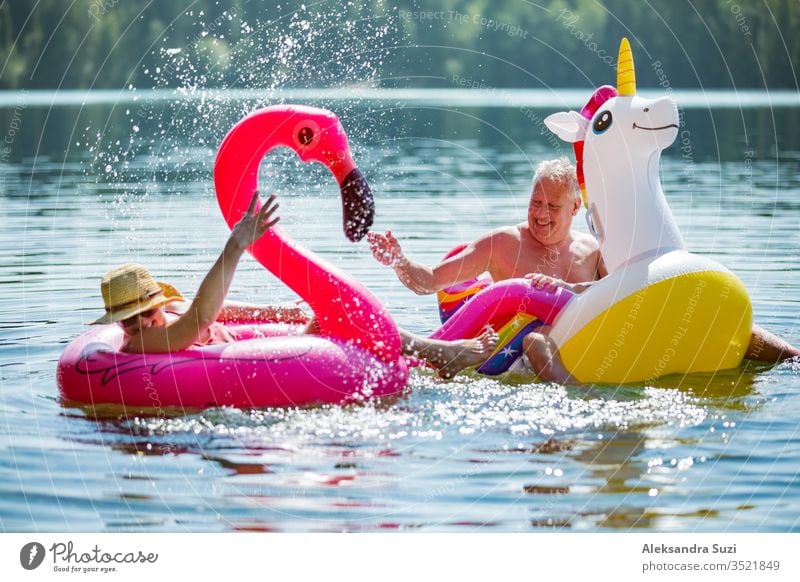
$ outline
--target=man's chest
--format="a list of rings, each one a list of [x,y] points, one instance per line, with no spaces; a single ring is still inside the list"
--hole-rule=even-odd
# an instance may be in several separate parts
[[[493,261],[492,273],[493,279],[497,281],[512,278],[522,277],[530,273],[540,273],[565,280],[569,282],[579,282],[592,280],[596,279],[596,265],[590,264],[591,260],[573,253],[566,249],[561,251],[551,248],[537,248],[508,251],[499,254],[497,261]]]

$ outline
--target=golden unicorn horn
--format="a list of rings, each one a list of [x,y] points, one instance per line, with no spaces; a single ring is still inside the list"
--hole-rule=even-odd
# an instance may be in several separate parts
[[[620,44],[617,68],[617,91],[619,96],[632,96],[636,94],[636,84],[634,62],[629,42],[627,38],[623,37]]]

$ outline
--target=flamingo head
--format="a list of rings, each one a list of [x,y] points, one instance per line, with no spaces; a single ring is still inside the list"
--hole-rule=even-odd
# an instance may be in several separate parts
[[[304,106],[290,106],[291,116],[286,126],[292,128],[289,143],[284,143],[295,150],[303,161],[317,161],[329,168],[336,178],[339,185],[343,208],[343,226],[345,234],[350,241],[357,242],[364,237],[372,225],[375,211],[373,195],[366,180],[353,161],[345,132],[337,116],[330,111]]]

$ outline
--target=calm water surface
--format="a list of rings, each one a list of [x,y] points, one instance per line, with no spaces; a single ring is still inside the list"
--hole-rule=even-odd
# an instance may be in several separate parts
[[[350,407],[278,410],[214,409],[192,414],[138,416],[64,406],[59,399],[53,372],[61,351],[100,311],[98,276],[115,264],[135,259],[191,295],[218,253],[228,233],[216,207],[211,181],[215,147],[233,122],[257,103],[248,99],[223,103],[26,105],[24,94],[0,108],[0,128],[11,141],[0,168],[0,531],[470,531],[631,530],[688,531],[800,531],[800,370],[796,364],[744,367],[718,374],[659,380],[659,385],[563,387],[514,378],[499,381],[467,375],[443,384],[424,371],[413,373],[408,393],[394,401]],[[533,166],[538,160],[571,151],[542,132],[540,119],[556,109],[454,107],[419,102],[357,106],[348,102],[321,102],[341,113],[359,162],[376,193],[376,229],[393,228],[410,256],[431,264],[452,246],[494,227],[524,220]],[[686,110],[684,131],[662,161],[665,190],[690,248],[734,268],[751,293],[758,323],[799,345],[800,140],[797,136],[798,108]],[[339,199],[326,169],[299,164],[290,153],[275,152],[262,164],[261,187],[278,192],[287,232],[371,287],[405,328],[430,333],[438,322],[434,299],[413,295],[372,259],[366,243],[351,245],[342,237]],[[242,261],[230,297],[250,301],[291,301],[294,295],[249,257]]]

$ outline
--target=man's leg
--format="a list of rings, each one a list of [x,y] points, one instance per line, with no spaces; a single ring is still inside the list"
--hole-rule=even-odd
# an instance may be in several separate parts
[[[536,331],[529,334],[523,338],[523,351],[534,371],[541,380],[556,382],[562,384],[578,384],[577,380],[568,372],[561,362],[558,352],[558,348],[555,342],[548,334],[551,328],[547,326],[541,326]]]
[[[752,328],[751,338],[746,352],[744,357],[751,360],[761,361],[773,363],[777,363],[793,357],[800,356],[800,350],[799,350],[780,338],[754,324]]]
[[[431,339],[411,333],[399,328],[400,335],[402,340],[404,355],[415,357],[423,360],[435,368],[440,377],[449,379],[465,368],[479,364],[486,360],[498,343],[498,336],[493,330],[489,329],[485,331],[479,336],[473,339],[451,341]]]

